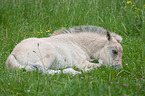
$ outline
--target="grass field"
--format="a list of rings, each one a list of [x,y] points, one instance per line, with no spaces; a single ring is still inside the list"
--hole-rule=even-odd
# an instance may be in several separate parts
[[[125,0],[0,0],[0,67],[0,96],[39,96],[145,96],[145,32],[144,25],[145,19],[145,0],[133,0],[129,1]],[[5,64],[7,58],[10,53],[16,45],[22,40],[26,38],[33,37],[49,37],[52,32],[62,27],[68,27],[77,26],[79,25],[94,25],[102,27],[118,34],[123,37],[122,45],[123,49],[123,69],[116,70],[111,68],[101,67],[96,70],[93,70],[88,73],[73,76],[68,74],[57,74],[53,75],[45,74],[34,72],[26,72],[23,70],[8,70]]]

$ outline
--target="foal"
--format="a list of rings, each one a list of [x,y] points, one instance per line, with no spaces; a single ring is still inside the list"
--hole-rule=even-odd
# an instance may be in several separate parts
[[[24,68],[28,71],[35,70],[37,68],[44,71],[42,72],[50,72],[50,70],[56,70],[55,72],[58,72],[57,69],[63,68],[74,67],[78,68],[85,71],[91,70],[92,68],[100,66],[100,64],[92,63],[89,62],[90,59],[93,58],[96,60],[102,59],[103,64],[107,65],[107,64],[115,66],[121,66],[122,68],[122,51],[123,51],[122,47],[120,44],[121,40],[122,42],[122,37],[114,33],[110,33],[107,29],[104,33],[92,32],[73,32],[71,33],[61,34],[47,38],[29,38],[22,41],[18,44],[15,47],[7,59],[6,63],[8,68]]]

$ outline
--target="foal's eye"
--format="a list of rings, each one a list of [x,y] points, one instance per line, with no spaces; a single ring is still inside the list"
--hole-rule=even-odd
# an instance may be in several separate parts
[[[117,54],[118,53],[117,50],[112,50],[113,54]]]

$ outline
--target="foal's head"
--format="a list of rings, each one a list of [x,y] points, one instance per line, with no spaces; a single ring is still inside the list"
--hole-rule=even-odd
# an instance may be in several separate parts
[[[106,44],[101,51],[100,55],[100,59],[102,59],[102,60],[105,65],[110,64],[108,65],[113,65],[113,67],[119,68],[117,67],[122,67],[122,55],[123,49],[120,43],[122,41],[122,37],[114,33],[110,33],[107,29],[106,36],[107,36],[107,40],[108,40]]]

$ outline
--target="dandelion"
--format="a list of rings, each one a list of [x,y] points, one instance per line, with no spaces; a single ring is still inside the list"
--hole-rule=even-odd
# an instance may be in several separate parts
[[[123,8],[123,6],[120,7]]]
[[[70,9],[71,8],[68,8],[68,12]]]
[[[50,30],[49,30],[45,32],[50,32]]]
[[[141,9],[137,8],[138,11],[141,11],[139,10]]]
[[[31,33],[33,33],[32,31]]]
[[[127,1],[127,4],[132,4],[132,2],[131,1]]]
[[[131,5],[134,7],[136,5]]]
[[[41,32],[36,32],[39,33]]]
[[[22,33],[25,34],[25,32]]]

